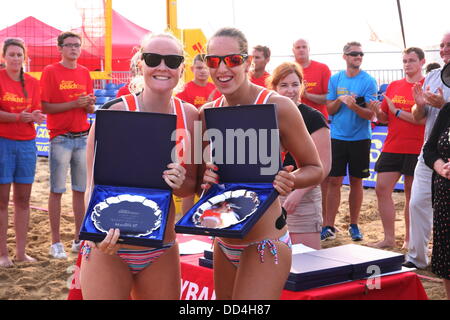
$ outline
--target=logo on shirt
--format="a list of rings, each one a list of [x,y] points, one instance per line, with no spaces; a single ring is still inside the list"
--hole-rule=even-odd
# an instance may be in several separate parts
[[[59,90],[86,90],[86,85],[75,83],[75,81],[70,81],[62,80],[59,86]]]
[[[7,102],[21,103],[25,103],[26,102],[24,97],[21,97],[14,93],[6,92],[3,97],[2,100],[2,101]]]
[[[206,97],[200,96],[196,96],[194,100],[194,105],[202,105],[206,103],[207,102],[205,98]]]
[[[348,89],[346,88],[337,88],[337,94],[338,96],[343,95],[350,95],[350,93]]]
[[[304,81],[305,87],[307,89],[316,87],[319,84],[316,82],[312,82]]]
[[[393,103],[396,104],[400,104],[407,105],[411,106],[415,104],[415,101],[413,100],[407,100],[407,98],[403,96],[401,96],[395,95],[392,100]]]

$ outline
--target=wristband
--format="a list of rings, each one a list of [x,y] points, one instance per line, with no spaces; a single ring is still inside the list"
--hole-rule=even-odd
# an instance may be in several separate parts
[[[18,112],[16,115],[16,120],[15,121],[16,123],[20,121],[20,115]]]
[[[395,114],[395,117],[399,117],[400,114],[402,110],[400,109],[398,109]]]

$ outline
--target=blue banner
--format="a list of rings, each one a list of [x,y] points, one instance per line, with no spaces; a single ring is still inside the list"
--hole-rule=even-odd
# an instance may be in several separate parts
[[[379,157],[387,134],[387,126],[378,126],[373,129],[372,136],[372,142],[370,156],[370,176],[363,180],[363,186],[366,187],[375,188],[376,183],[377,173],[374,169],[375,168],[375,164]],[[47,157],[49,150],[49,137],[45,122],[40,125],[35,125],[36,127],[37,135],[36,139],[37,153],[38,156],[43,156]],[[404,178],[402,175],[401,177],[395,186],[395,190],[404,190]],[[89,115],[89,120],[91,124],[95,118],[95,115]],[[349,179],[347,175],[344,179],[344,184],[349,184]]]
[[[49,136],[45,120],[41,125],[35,124],[36,134],[37,132],[36,139],[37,155],[39,156],[48,157],[49,153]],[[95,114],[89,114],[88,116],[88,120],[90,124],[92,124],[95,118]]]

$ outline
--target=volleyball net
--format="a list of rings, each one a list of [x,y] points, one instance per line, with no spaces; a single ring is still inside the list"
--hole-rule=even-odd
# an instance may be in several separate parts
[[[62,14],[72,21],[78,21],[79,26],[68,30],[61,30],[42,21],[34,17],[30,16],[12,25],[7,26],[0,31],[0,43],[9,38],[18,38],[24,41],[27,51],[27,58],[25,62],[25,70],[39,77],[41,72],[45,66],[60,61],[61,56],[57,46],[57,38],[62,32],[69,31],[79,34],[82,40],[81,54],[78,63],[88,68],[91,72],[91,76],[95,79],[110,79],[112,68],[111,62],[112,56],[112,0],[73,0],[73,6],[68,6],[68,9]]]

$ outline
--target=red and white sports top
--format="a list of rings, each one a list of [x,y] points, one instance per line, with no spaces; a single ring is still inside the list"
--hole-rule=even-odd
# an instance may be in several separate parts
[[[260,91],[254,103],[255,104],[266,104],[269,98],[269,97],[275,92],[267,89],[264,89]],[[225,99],[225,98],[222,94],[222,96],[214,101],[213,106],[214,107],[222,107]]]
[[[188,137],[186,133],[187,127],[186,116],[182,101],[176,97],[171,97],[171,103],[175,111],[175,114],[177,118],[176,127],[176,150],[178,158],[181,159],[181,165],[185,166],[183,159],[184,154],[184,150],[186,147],[186,140],[184,139]],[[127,94],[129,95],[120,96],[125,105],[126,111],[134,111],[141,112],[136,94]]]

